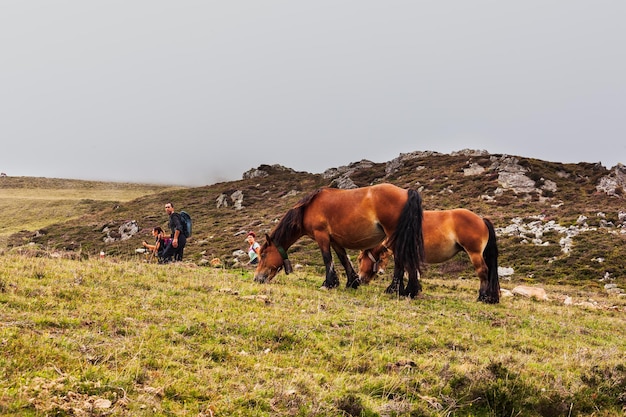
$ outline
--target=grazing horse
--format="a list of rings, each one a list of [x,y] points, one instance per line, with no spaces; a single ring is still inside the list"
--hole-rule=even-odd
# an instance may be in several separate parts
[[[419,287],[418,276],[423,265],[422,216],[421,196],[416,190],[400,188],[391,184],[380,184],[372,186],[346,190],[330,188],[322,188],[304,197],[291,209],[286,213],[270,235],[266,235],[266,240],[260,250],[260,259],[253,278],[258,282],[270,281],[283,267],[288,275],[291,271],[291,265],[286,252],[297,240],[306,235],[316,241],[321,251],[326,270],[326,276],[322,287],[329,289],[339,286],[339,282],[332,259],[331,246],[335,251],[346,272],[347,278],[347,287],[357,288],[361,282],[346,253],[346,249],[362,250],[374,247],[385,240],[387,244],[396,254],[394,277],[401,283],[405,270],[409,278],[408,293],[412,296],[416,295]]]
[[[425,264],[433,264],[445,262],[461,251],[466,251],[480,279],[480,285],[478,301],[489,303],[499,303],[500,291],[498,272],[498,251],[494,227],[490,220],[481,217],[466,209],[455,209],[440,211],[423,211],[423,237],[425,260]],[[387,262],[389,248],[381,243],[374,248],[362,251],[358,258],[360,280],[364,283],[368,283],[375,275],[383,263]]]

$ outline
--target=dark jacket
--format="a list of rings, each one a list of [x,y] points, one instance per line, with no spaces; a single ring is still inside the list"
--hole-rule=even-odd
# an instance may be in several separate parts
[[[171,231],[171,238],[173,239],[175,235],[175,231],[179,229],[178,242],[178,247],[176,248],[173,247],[171,242],[166,246],[165,250],[162,255],[165,259],[173,258],[174,261],[182,261],[183,258],[184,248],[186,244],[186,238],[184,232],[182,221],[179,214],[174,212],[169,217],[169,227]]]
[[[181,241],[186,242],[186,238],[184,234],[184,230],[182,220],[179,213],[172,213],[169,218],[169,227],[171,231],[171,238],[173,239],[175,235],[175,230],[179,230],[179,234],[178,239],[180,244]]]

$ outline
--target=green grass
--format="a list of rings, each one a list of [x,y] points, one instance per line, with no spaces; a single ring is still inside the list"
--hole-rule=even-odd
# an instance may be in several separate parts
[[[626,404],[626,352],[625,300],[588,292],[585,297],[595,297],[603,308],[593,309],[565,305],[553,294],[577,296],[577,287],[547,287],[554,301],[544,302],[506,297],[498,306],[476,303],[478,279],[423,279],[424,295],[417,300],[397,299],[383,293],[386,283],[382,279],[357,290],[320,291],[322,277],[305,269],[288,276],[281,274],[270,285],[253,283],[251,270],[221,270],[180,264],[164,266],[114,259],[81,261],[4,255],[0,267],[0,415],[30,415],[209,416],[211,411],[220,416],[409,416],[480,415],[503,416],[621,415]],[[98,399],[111,401],[109,408],[97,409]]]

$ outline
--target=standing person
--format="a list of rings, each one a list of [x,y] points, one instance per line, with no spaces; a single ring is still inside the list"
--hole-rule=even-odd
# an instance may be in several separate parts
[[[258,264],[260,257],[260,244],[255,241],[256,237],[255,233],[251,231],[247,234],[246,240],[250,246],[249,246],[248,250],[248,254],[250,258],[249,264],[254,265]]]
[[[174,261],[182,261],[184,248],[186,244],[186,238],[183,232],[183,225],[179,214],[174,211],[173,205],[170,201],[165,204],[165,210],[169,217],[169,227],[171,231],[171,236],[172,240],[166,247],[162,256],[165,259],[172,257]]]

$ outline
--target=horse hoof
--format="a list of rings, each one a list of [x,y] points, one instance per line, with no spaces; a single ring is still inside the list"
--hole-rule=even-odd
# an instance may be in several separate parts
[[[396,294],[396,295],[400,293],[400,290],[398,286],[393,284],[391,285],[390,285],[386,288],[385,293],[390,294]],[[399,294],[402,295],[404,294]]]
[[[346,288],[356,289],[360,286],[360,282],[361,283],[359,279],[355,280],[350,283],[347,283]]]
[[[337,281],[333,281],[329,284],[326,283],[322,284],[328,288],[328,289],[332,289],[338,287],[340,284],[338,280]]]
[[[484,295],[479,295],[478,299],[477,300],[478,302],[482,302],[488,304],[497,304],[499,303],[499,299],[497,299],[497,298]]]

